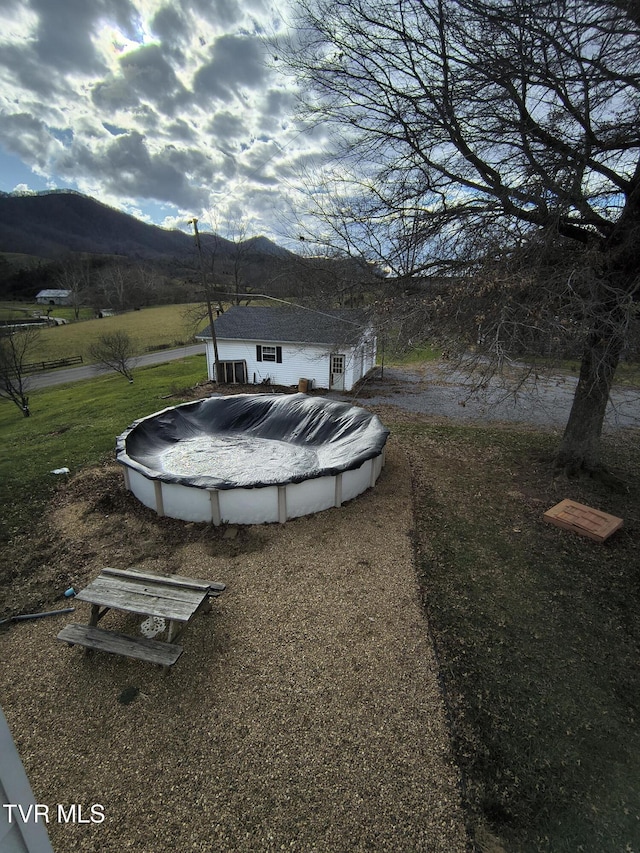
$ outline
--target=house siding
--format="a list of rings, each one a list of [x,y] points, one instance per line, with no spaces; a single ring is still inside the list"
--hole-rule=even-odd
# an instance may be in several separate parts
[[[339,352],[345,355],[345,391],[350,390],[357,381],[365,375],[375,362],[375,337],[355,347],[345,347],[335,350],[320,345],[302,344],[298,345],[263,341],[242,341],[217,339],[219,361],[242,361],[246,363],[248,384],[259,384],[268,380],[273,384],[288,386],[297,385],[301,378],[312,380],[313,386],[319,388],[330,388],[330,357],[332,352]],[[270,346],[282,347],[282,363],[262,361],[257,361],[257,347]],[[209,379],[215,379],[213,348],[211,340],[206,340],[206,352]]]

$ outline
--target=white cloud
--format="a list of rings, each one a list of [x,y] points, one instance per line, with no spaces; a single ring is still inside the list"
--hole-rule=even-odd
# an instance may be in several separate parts
[[[57,140],[51,130],[45,123],[35,116],[24,112],[16,112],[12,114],[4,114],[0,123],[0,141],[10,152],[19,156],[29,164],[34,169],[38,169],[45,175],[49,163],[57,157],[64,149],[63,143]]]
[[[161,222],[157,222],[161,227],[172,230],[181,230],[193,233],[193,230],[190,221],[193,217],[188,212],[182,212],[172,216],[166,216]]]
[[[4,4],[4,8],[0,8],[0,45],[27,41],[35,38],[38,22],[38,16],[33,10],[16,1],[16,2]]]
[[[173,205],[177,213],[163,221],[184,221],[193,214],[207,221],[206,211],[215,209],[220,229],[241,211],[260,233],[273,232],[272,211],[287,207],[288,182],[293,179],[295,162],[311,158],[318,145],[311,134],[300,135],[293,122],[294,97],[289,85],[268,65],[263,34],[279,24],[280,11],[265,0],[123,0],[24,0],[14,4],[4,2],[0,11],[0,144],[53,184],[74,186],[108,203],[147,216],[145,201]]]
[[[26,194],[30,194],[34,193],[27,184],[23,183],[19,183],[13,188],[12,192],[19,194],[25,195]]]

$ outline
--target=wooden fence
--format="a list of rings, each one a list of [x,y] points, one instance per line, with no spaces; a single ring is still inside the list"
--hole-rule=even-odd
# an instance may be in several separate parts
[[[51,361],[46,361],[30,363],[23,365],[24,372],[33,372],[41,370],[43,371],[63,367],[75,365],[83,363],[83,356],[73,356]]]

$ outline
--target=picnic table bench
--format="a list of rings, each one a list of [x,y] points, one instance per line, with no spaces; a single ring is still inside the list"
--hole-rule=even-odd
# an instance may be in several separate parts
[[[108,652],[161,665],[166,669],[177,661],[184,649],[175,642],[198,613],[210,611],[210,598],[221,594],[225,587],[224,583],[189,578],[178,575],[160,576],[139,571],[104,568],[98,577],[77,595],[77,599],[92,604],[88,626],[75,623],[65,626],[56,637],[70,645],[82,645],[87,652],[95,650]],[[98,627],[98,623],[111,608],[145,616],[165,619],[168,623],[166,641],[142,636],[133,637],[119,632]]]

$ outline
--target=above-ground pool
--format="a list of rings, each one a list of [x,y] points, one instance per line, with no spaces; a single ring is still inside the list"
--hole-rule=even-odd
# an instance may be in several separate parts
[[[117,438],[117,459],[124,467],[126,487],[145,505],[162,515],[189,521],[248,524],[281,521],[337,506],[375,485],[384,463],[384,448],[389,433],[376,416],[350,404],[300,394],[245,394],[215,397],[168,408],[135,422]]]

